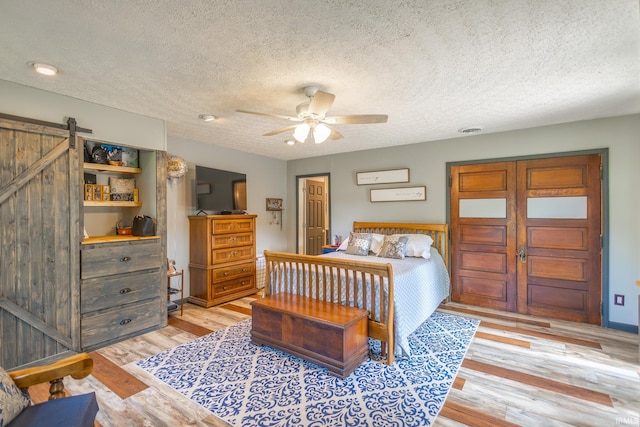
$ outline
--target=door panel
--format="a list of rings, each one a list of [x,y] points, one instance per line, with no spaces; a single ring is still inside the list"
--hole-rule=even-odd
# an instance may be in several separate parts
[[[601,256],[600,239],[601,208],[600,155],[587,155],[547,159],[527,160],[517,162],[518,183],[517,210],[518,243],[526,245],[527,258],[517,262],[518,312],[595,324],[601,324]],[[546,218],[529,218],[528,203],[537,198],[556,198],[561,202],[567,197],[577,197],[586,198],[586,218],[565,218],[562,213],[553,218],[553,212]]]
[[[311,255],[318,255],[322,253],[322,246],[326,244],[325,228],[325,189],[324,182],[307,179],[306,184],[306,254]]]
[[[455,301],[511,311],[595,324],[601,324],[601,269],[600,238],[601,206],[600,155],[590,155],[457,166],[451,168],[452,284],[452,297]],[[504,216],[499,212],[504,204]]]
[[[512,311],[516,309],[515,258],[509,255],[515,253],[515,187],[516,168],[511,162],[501,162],[488,165],[476,165],[458,166],[452,169],[451,206],[452,240],[452,297],[454,301]]]

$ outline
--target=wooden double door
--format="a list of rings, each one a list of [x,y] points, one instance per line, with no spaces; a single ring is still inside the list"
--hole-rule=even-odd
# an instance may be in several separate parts
[[[509,311],[601,325],[602,284],[601,241],[601,154],[585,155],[481,164],[451,166],[451,227],[452,301]]]

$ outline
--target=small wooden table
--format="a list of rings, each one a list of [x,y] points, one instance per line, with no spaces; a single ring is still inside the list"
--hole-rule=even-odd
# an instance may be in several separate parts
[[[278,293],[252,302],[252,322],[251,339],[254,343],[273,347],[326,368],[332,373],[344,378],[349,375],[368,358],[369,351],[368,336],[368,314],[367,310],[317,300],[287,293]]]

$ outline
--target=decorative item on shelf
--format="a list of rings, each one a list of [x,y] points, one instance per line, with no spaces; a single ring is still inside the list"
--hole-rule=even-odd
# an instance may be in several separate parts
[[[135,179],[129,178],[122,178],[110,177],[109,180],[110,184],[111,200],[114,201],[135,201]]]
[[[149,216],[143,215],[138,215],[134,217],[133,224],[133,236],[154,236],[156,231],[156,221]]]
[[[110,201],[110,186],[102,184],[85,184],[84,201]]]
[[[187,164],[185,160],[177,156],[171,155],[167,161],[167,177],[170,181],[174,181],[184,176],[188,170]]]
[[[127,220],[121,220],[116,223],[116,234],[119,235],[132,235],[133,233],[133,225],[131,221]]]

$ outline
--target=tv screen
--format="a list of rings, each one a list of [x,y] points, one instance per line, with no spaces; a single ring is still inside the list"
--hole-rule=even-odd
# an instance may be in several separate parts
[[[228,213],[243,213],[247,210],[246,195],[246,175],[239,173],[210,168],[196,165],[195,176],[196,174],[195,196],[197,209],[213,214]]]

